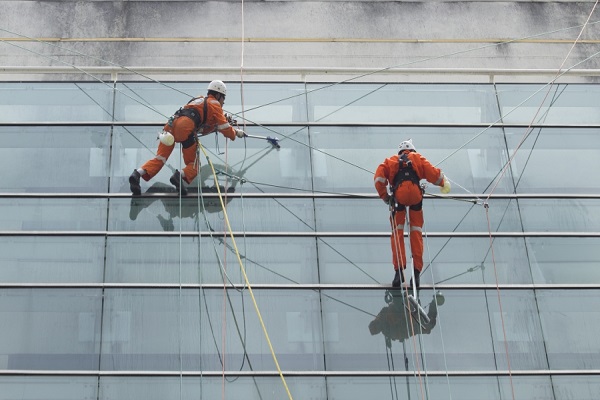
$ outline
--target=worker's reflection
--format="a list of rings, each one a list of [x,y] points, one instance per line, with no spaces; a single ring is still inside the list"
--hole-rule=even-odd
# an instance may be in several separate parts
[[[132,221],[136,220],[141,212],[156,202],[161,202],[165,211],[156,215],[164,231],[174,231],[175,228],[173,219],[178,218],[196,218],[201,212],[213,213],[222,212],[222,207],[219,197],[205,195],[219,192],[215,186],[211,167],[208,164],[201,167],[197,180],[197,185],[192,185],[188,186],[188,195],[180,199],[176,197],[152,196],[146,197],[132,196],[131,200],[129,217]],[[144,194],[177,194],[176,190],[173,186],[165,183],[155,182]],[[235,192],[237,184],[240,180],[232,179],[226,189],[225,185],[219,184],[219,188],[226,206],[233,198],[231,197],[225,197],[226,194]],[[225,170],[224,166],[215,165],[216,170]],[[198,198],[199,193],[203,193],[202,197]],[[212,181],[212,186],[207,183]],[[241,175],[237,174],[235,175],[241,177]]]
[[[399,290],[394,291],[386,291],[385,300],[388,305],[382,308],[373,321],[369,323],[369,330],[372,336],[382,332],[386,339],[386,345],[391,348],[391,341],[396,340],[402,342],[412,336],[418,334],[430,334],[437,322],[437,306],[444,304],[444,298],[440,291],[425,308],[429,321],[427,324],[422,317],[419,324],[418,313],[414,312],[414,319],[404,305],[404,301],[408,302],[407,298],[403,298]]]

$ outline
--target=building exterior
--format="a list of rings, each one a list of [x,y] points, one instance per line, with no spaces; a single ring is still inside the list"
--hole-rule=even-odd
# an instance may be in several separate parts
[[[0,87],[0,164],[5,172],[0,177],[0,400],[67,399],[366,399],[597,399],[600,392],[599,291],[600,194],[595,175],[599,167],[600,87],[596,82],[594,20],[573,47],[594,3],[436,3],[435,16],[425,19],[435,3],[250,2],[241,16],[249,27],[245,43],[229,24],[225,29],[226,41],[217,41],[218,16],[233,16],[241,5],[230,2],[64,2],[4,2],[5,49]],[[418,298],[431,321],[420,333],[417,320],[407,317],[399,293],[392,290],[389,212],[372,187],[374,168],[408,139],[453,182],[452,193],[443,197],[433,185],[425,187],[425,266]],[[220,135],[203,136],[200,173],[184,199],[175,194],[168,177],[181,166],[177,148],[159,175],[142,185],[143,196],[131,197],[127,179],[132,170],[153,156],[164,120],[194,95],[204,94],[209,79],[223,78],[229,87],[225,107],[251,136],[278,137],[279,150],[258,137],[226,142]],[[367,30],[369,18],[385,15],[414,29],[400,32],[396,23]],[[18,6],[43,22],[26,28],[13,26]],[[183,26],[206,14],[207,29],[185,37]],[[503,27],[476,19],[484,10],[508,16]],[[74,24],[51,23],[53,14],[68,12]],[[355,30],[335,25],[336,16],[358,21]],[[158,22],[177,16],[183,21],[169,30]],[[247,71],[234,62],[246,44]],[[403,39],[426,37],[437,36],[422,47]],[[441,30],[437,35],[419,25],[418,17]],[[498,43],[492,39],[529,38],[518,44]],[[299,17],[286,25],[282,17],[292,11]],[[396,51],[406,52],[398,63],[392,60]],[[312,21],[310,35],[300,21]],[[223,52],[220,60],[205,55]]]

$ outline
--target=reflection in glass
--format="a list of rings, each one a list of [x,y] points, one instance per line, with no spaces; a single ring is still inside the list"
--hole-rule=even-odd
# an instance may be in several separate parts
[[[86,193],[95,192],[106,193],[108,185],[108,178],[107,174],[110,156],[110,127],[91,127],[80,126],[76,127],[0,127],[0,137],[11,137],[10,143],[4,143],[0,150],[0,169],[13,172],[0,174],[0,192],[42,193]]]
[[[228,370],[274,371],[274,363],[248,291],[231,289],[224,293],[222,289],[126,289],[105,291],[101,370],[135,370],[154,371],[203,370],[222,371],[224,362]],[[323,355],[318,293],[306,290],[292,291],[253,289],[265,325],[282,370],[323,370]]]
[[[198,238],[112,237],[108,238],[105,280],[109,282],[130,283],[188,283],[217,284],[225,282],[244,285],[245,283],[231,239],[220,236]],[[292,284],[297,283],[310,284],[318,283],[316,267],[316,251],[313,238],[274,238],[238,237],[236,241],[238,250],[247,275],[251,284]]]
[[[66,237],[62,236],[54,237],[10,237],[3,237],[0,243],[0,282],[8,283],[85,283],[102,282],[103,277],[105,240],[103,237]]]
[[[600,369],[600,344],[597,333],[600,329],[600,290],[537,290],[537,296],[538,304],[549,365],[549,369],[558,369],[565,370],[574,369],[579,370]]]
[[[3,289],[0,293],[0,335],[3,339],[0,343],[0,370],[98,370],[100,344],[100,316],[102,304],[102,293],[100,289],[41,289]]]

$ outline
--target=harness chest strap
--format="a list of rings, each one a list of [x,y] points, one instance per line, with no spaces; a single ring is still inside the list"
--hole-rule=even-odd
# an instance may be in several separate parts
[[[206,97],[203,102],[203,110],[204,118],[201,117],[195,108],[183,108],[183,107],[176,111],[173,115],[169,120],[168,125],[172,126],[173,121],[180,116],[184,116],[189,118],[193,120],[195,126],[193,131],[195,131],[202,127],[203,123],[206,119],[207,113],[207,104],[208,100]],[[192,98],[187,104],[191,103],[193,101],[198,98]]]
[[[202,117],[199,114],[196,109],[190,108],[183,108],[183,107],[176,111],[173,115],[169,120],[169,125],[172,126],[174,120],[182,116],[190,118],[194,123],[194,129],[187,139],[184,141],[182,143],[183,148],[187,148],[191,146],[195,143],[195,134],[203,125]],[[206,121],[207,113],[207,106],[208,100],[206,97],[203,102],[203,106],[204,122]],[[192,98],[187,104],[188,104],[197,98]]]
[[[405,154],[399,158],[399,169],[392,181],[392,193],[395,193],[400,184],[406,181],[410,181],[419,186],[420,184],[420,180],[410,163],[406,162],[407,158]]]

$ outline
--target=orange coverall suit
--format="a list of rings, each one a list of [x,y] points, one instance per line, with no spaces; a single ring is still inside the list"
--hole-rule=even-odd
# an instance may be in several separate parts
[[[423,248],[422,229],[424,222],[422,208],[423,195],[419,185],[410,180],[404,180],[398,186],[394,195],[398,206],[390,219],[393,228],[391,238],[391,244],[393,259],[393,265],[395,270],[406,268],[406,260],[404,238],[404,228],[406,217],[406,207],[409,207],[410,240],[411,250],[415,269],[421,271],[423,267]],[[424,179],[437,186],[443,186],[444,180],[444,175],[442,171],[431,164],[425,157],[414,151],[405,150],[399,154],[406,154],[412,165],[414,171],[419,180]],[[400,169],[400,163],[406,164],[400,159],[398,154],[388,158],[378,166],[374,178],[375,187],[380,197],[385,201],[388,197],[387,186],[392,184],[396,175]]]
[[[235,140],[236,136],[234,128],[230,125],[225,116],[221,104],[214,96],[210,95],[207,97],[198,97],[191,100],[183,109],[192,109],[201,115],[202,126],[196,127],[193,119],[186,116],[180,116],[175,118],[172,123],[172,127],[168,122],[163,128],[164,131],[171,133],[174,137],[176,143],[183,143],[182,153],[185,165],[183,169],[184,174],[183,178],[189,185],[198,174],[198,166],[196,160],[197,143],[194,136],[197,133],[205,135],[217,130],[227,138],[231,140]],[[142,176],[145,181],[149,180],[153,177],[160,171],[168,159],[176,145],[168,146],[159,141],[156,157],[146,162],[142,167],[147,172]],[[204,101],[207,101],[207,116],[204,116]]]

